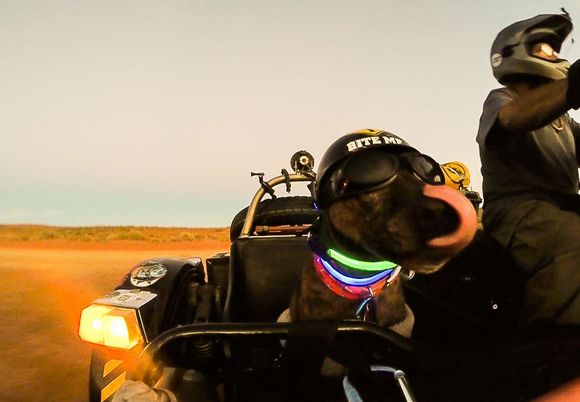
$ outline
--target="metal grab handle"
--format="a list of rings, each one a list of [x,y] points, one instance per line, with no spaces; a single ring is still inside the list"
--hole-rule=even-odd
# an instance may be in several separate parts
[[[241,233],[239,237],[243,238],[245,237],[249,237],[254,223],[254,219],[258,204],[266,193],[266,192],[262,186],[255,194],[249,206]],[[311,175],[300,173],[291,174],[287,176],[283,175],[275,177],[266,182],[268,186],[273,187],[280,184],[287,183],[288,181],[293,182],[301,182],[308,181],[312,182],[316,179]]]
[[[416,402],[409,385],[404,372],[401,370],[387,366],[379,365],[371,365],[369,369],[373,372],[384,372],[392,374],[398,385],[406,401],[407,402]],[[352,384],[346,375],[343,380],[343,389],[348,402],[364,402],[357,390]]]
[[[387,366],[373,365],[371,367],[371,371],[376,372],[388,372],[392,373],[400,388],[407,402],[417,402],[413,395],[408,382],[406,378],[405,374],[402,370],[396,369]]]

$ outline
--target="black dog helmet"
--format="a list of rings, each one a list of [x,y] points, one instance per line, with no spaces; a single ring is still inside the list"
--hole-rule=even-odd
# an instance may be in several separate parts
[[[532,55],[531,48],[535,43],[546,42],[558,53],[562,44],[572,30],[573,24],[568,14],[545,14],[514,23],[503,29],[497,36],[492,45],[490,60],[494,76],[500,83],[504,83],[511,77],[523,75],[529,75],[538,76],[554,80],[566,78],[568,69],[570,65],[568,61],[564,59],[548,60]]]
[[[324,154],[318,167],[315,197],[317,205],[324,208],[334,201],[351,195],[372,190],[387,184],[397,174],[401,161],[394,154],[405,154],[404,162],[420,179],[433,184],[443,184],[444,176],[437,162],[425,155],[421,154],[400,137],[387,131],[368,129],[364,129],[344,135],[332,144]]]

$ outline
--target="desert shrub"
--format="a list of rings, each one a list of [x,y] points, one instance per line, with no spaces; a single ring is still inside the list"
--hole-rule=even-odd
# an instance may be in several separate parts
[[[48,232],[45,232],[41,233],[40,238],[43,240],[49,240],[57,238],[57,237],[56,233],[46,231]]]
[[[140,232],[134,231],[131,232],[119,234],[119,240],[136,240],[140,241],[147,240],[147,236]]]
[[[101,242],[130,240],[137,241],[148,241],[157,243],[170,242],[187,242],[209,240],[229,242],[229,228],[197,228],[175,227],[154,227],[120,226],[72,227],[55,227],[39,225],[0,225],[0,241],[22,241],[57,240],[80,241],[86,242],[91,241]]]

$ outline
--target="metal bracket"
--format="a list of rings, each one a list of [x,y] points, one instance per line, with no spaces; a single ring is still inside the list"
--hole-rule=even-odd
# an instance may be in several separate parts
[[[264,175],[264,173],[257,173],[251,172],[251,177],[256,176],[258,176],[259,182],[263,190],[270,195],[272,199],[276,199],[277,197],[274,193],[276,192],[275,191],[271,185],[263,179]]]
[[[291,192],[291,183],[290,176],[287,170],[282,168],[281,173],[284,177],[285,178],[286,192],[289,193]]]

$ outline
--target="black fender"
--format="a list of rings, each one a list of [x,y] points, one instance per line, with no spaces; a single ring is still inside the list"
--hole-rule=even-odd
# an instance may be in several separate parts
[[[201,258],[194,257],[185,259],[161,258],[154,258],[142,261],[138,264],[123,278],[123,282],[115,290],[127,289],[147,290],[157,295],[153,300],[145,305],[140,311],[145,332],[148,339],[152,339],[160,333],[177,325],[181,319],[180,315],[183,311],[185,301],[189,285],[193,283],[205,284],[205,274]]]
[[[186,323],[194,313],[188,304],[190,287],[205,284],[205,274],[202,259],[196,257],[180,259],[163,257],[144,260],[132,268],[124,277],[120,285],[111,293],[96,301],[98,303],[113,304],[119,307],[132,307],[137,309],[137,315],[142,327],[145,344],[136,346],[128,351],[95,345],[92,352],[89,380],[89,402],[108,402],[124,381],[131,378],[131,372],[144,346],[159,334],[180,324]],[[143,301],[135,304],[135,298]]]

